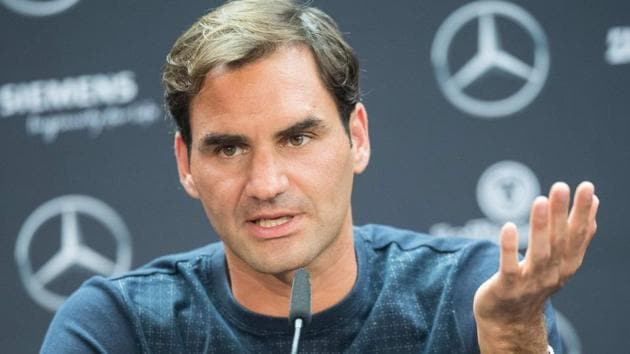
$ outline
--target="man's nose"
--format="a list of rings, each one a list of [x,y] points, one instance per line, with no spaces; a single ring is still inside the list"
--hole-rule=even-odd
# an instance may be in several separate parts
[[[271,200],[286,191],[289,186],[289,181],[286,173],[284,164],[270,151],[258,151],[253,154],[250,164],[249,174],[246,189],[246,196],[260,200]]]

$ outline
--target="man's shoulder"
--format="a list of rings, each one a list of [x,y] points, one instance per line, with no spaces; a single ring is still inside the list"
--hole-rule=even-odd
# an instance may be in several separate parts
[[[208,314],[212,311],[205,292],[211,282],[208,274],[212,266],[222,261],[223,249],[221,244],[215,243],[188,252],[169,255],[158,258],[137,269],[121,274],[108,277],[96,276],[84,283],[64,304],[56,314],[43,347],[49,352],[56,352],[65,346],[74,346],[80,349],[92,340],[106,352],[138,352],[152,344],[175,336],[177,328],[174,324],[177,320],[190,321],[190,316],[177,317],[179,311],[192,314],[204,313]],[[164,344],[176,349],[166,351],[182,352],[168,341]],[[197,332],[189,334],[194,337]]]
[[[445,277],[464,277],[474,282],[477,286],[495,272],[498,266],[499,254],[499,248],[495,243],[485,240],[457,237],[434,236],[390,226],[376,225],[366,225],[355,228],[355,234],[358,242],[363,241],[368,268],[382,275],[393,272],[394,276],[407,275],[412,278],[423,279],[434,278],[442,283]]]
[[[217,264],[213,260],[218,257],[223,257],[223,243],[213,243],[190,251],[161,256],[133,270],[107,277],[99,276],[92,277],[81,286],[72,296],[76,299],[82,299],[82,302],[93,303],[95,298],[93,294],[97,292],[105,295],[113,301],[128,304],[151,304],[158,295],[165,299],[164,294],[171,294],[197,291],[209,282],[208,275],[213,264]],[[92,294],[86,298],[85,294]]]
[[[186,270],[190,270],[196,268],[205,266],[205,261],[215,257],[222,257],[223,253],[223,245],[220,241],[202,247],[181,253],[177,253],[161,256],[152,260],[136,269],[109,277],[108,280],[113,281],[123,281],[135,279],[139,280],[147,278],[174,275]]]
[[[186,252],[162,256],[132,271],[108,277],[97,276],[92,278],[82,285],[71,297],[74,308],[86,308],[98,306],[103,308],[104,313],[106,309],[118,308],[139,328],[147,325],[156,326],[168,326],[168,321],[172,321],[172,309],[176,304],[193,308],[197,311],[207,307],[207,301],[206,289],[213,287],[213,279],[211,274],[215,271],[213,267],[223,261],[223,245],[219,243],[215,243]]]
[[[195,293],[209,286],[212,281],[212,267],[223,260],[223,243],[213,243],[190,251],[161,256],[134,270],[108,277],[94,277],[84,285],[96,285],[101,288],[110,288],[122,298],[124,302],[140,303],[153,301],[157,294],[176,293]]]
[[[406,296],[405,306],[416,306],[415,313],[421,313],[426,323],[436,320],[447,321],[454,312],[469,314],[472,307],[472,299],[478,287],[498,270],[499,247],[490,241],[457,237],[434,236],[389,226],[375,225],[367,225],[355,228],[356,242],[363,245],[363,264],[361,270],[372,283],[372,287],[377,290],[382,298],[393,303]],[[465,321],[472,320],[466,316]]]
[[[462,237],[456,237],[434,236],[419,232],[387,225],[370,224],[362,226],[355,226],[355,235],[365,241],[373,250],[379,250],[394,246],[403,251],[413,251],[421,249],[425,249],[430,252],[448,254],[471,251],[475,249],[496,248],[496,245],[492,242]]]

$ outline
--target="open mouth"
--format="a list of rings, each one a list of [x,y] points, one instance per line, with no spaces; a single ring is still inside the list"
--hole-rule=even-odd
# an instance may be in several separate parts
[[[265,228],[270,228],[282,225],[290,221],[293,217],[294,216],[280,216],[282,217],[274,218],[264,218],[253,220],[252,222],[258,226]]]

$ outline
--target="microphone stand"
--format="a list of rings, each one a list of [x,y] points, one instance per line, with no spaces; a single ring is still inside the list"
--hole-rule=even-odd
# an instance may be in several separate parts
[[[303,322],[301,318],[297,318],[295,322],[295,329],[294,334],[291,351],[291,354],[297,354],[298,352],[298,347],[301,329],[302,327],[302,322]]]

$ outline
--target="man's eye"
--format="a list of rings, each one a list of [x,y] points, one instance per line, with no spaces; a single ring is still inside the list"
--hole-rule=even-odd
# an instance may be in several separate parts
[[[221,146],[219,147],[215,150],[218,155],[221,155],[225,157],[232,157],[242,153],[242,148],[235,145],[227,145],[225,146]]]
[[[301,134],[300,135],[296,135],[289,138],[288,140],[288,144],[296,147],[301,146],[307,143],[311,138],[311,137]]]

